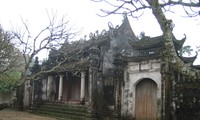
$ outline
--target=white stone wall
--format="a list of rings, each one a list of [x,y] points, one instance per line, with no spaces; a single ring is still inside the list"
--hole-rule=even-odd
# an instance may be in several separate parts
[[[161,101],[161,80],[160,65],[160,61],[159,59],[155,60],[151,60],[138,62],[129,62],[127,66],[124,71],[124,84],[122,88],[122,105],[121,103],[122,112],[121,110],[122,116],[131,116],[135,117],[135,95],[136,91],[135,91],[137,83],[141,81],[141,80],[145,78],[149,78],[153,80],[157,85],[157,94],[158,112],[158,117],[160,117]]]

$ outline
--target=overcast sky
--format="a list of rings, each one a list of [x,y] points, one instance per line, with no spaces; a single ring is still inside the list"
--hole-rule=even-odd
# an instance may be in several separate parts
[[[108,8],[110,7],[104,4],[91,2],[90,0],[0,0],[1,4],[0,11],[0,23],[3,27],[3,28],[7,30],[22,26],[21,17],[28,25],[35,34],[45,26],[48,21],[47,13],[46,11],[50,12],[53,11],[57,13],[58,18],[64,16],[69,20],[71,25],[77,30],[82,29],[82,33],[77,40],[85,35],[89,35],[90,31],[94,33],[97,30],[101,31],[104,29],[108,30],[108,22],[111,22],[115,26],[121,24],[123,19],[122,15],[112,15],[108,17],[100,17],[95,14],[99,13],[99,8]],[[180,14],[180,10],[174,14],[169,14],[168,17],[172,19],[175,24],[174,33],[178,40],[179,39],[183,38],[185,33],[187,35],[187,39],[186,44],[189,44],[195,47],[195,46],[200,45],[200,37],[199,33],[200,29],[200,20],[186,18],[180,17],[184,14]],[[133,30],[136,35],[140,34],[143,30],[147,36],[157,36],[162,34],[158,25],[156,21],[150,12],[145,12],[143,16],[138,19],[130,18],[129,19]]]

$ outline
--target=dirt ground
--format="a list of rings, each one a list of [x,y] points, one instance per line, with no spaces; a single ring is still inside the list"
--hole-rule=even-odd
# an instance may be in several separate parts
[[[1,110],[0,113],[0,120],[56,120],[56,119],[48,117],[44,117],[36,115],[26,112],[12,110],[8,109],[3,109],[5,110]]]

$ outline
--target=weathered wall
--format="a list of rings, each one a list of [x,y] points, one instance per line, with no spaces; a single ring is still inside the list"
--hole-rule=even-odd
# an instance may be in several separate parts
[[[124,71],[124,85],[122,88],[122,101],[121,112],[122,116],[128,116],[135,117],[135,91],[137,83],[141,81],[141,80],[145,78],[149,78],[153,80],[157,85],[157,99],[158,109],[157,107],[158,112],[158,116],[160,119],[161,113],[161,83],[160,64],[160,60],[147,60],[149,61],[133,62],[129,62],[127,66]]]
[[[41,87],[42,91],[42,99],[43,101],[47,100],[47,84],[48,80],[47,79],[43,79],[42,82],[42,89]]]
[[[103,74],[106,75],[111,75],[109,74],[113,75],[113,68],[115,67],[113,63],[114,63],[115,56],[118,54],[122,54],[131,55],[133,50],[132,46],[130,44],[130,40],[125,37],[127,36],[124,36],[122,31],[118,31],[114,29],[109,31],[110,37],[109,42],[110,42],[108,46],[104,46],[103,49]]]
[[[7,103],[5,104],[10,104],[15,101],[13,100],[16,100],[16,91],[12,91],[4,93],[0,92],[0,104],[2,104]]]

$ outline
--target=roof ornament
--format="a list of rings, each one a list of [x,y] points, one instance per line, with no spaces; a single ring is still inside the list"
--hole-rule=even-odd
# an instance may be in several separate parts
[[[85,35],[83,39],[86,40],[87,39],[87,35]]]
[[[90,40],[91,39],[94,38],[95,35],[91,32],[89,35]]]
[[[106,34],[106,30],[104,28],[101,33],[101,35],[105,35]]]
[[[126,19],[128,14],[125,10],[123,13],[124,20],[125,19]]]
[[[198,55],[198,51],[195,51],[196,54],[195,57],[199,56]]]
[[[112,23],[110,22],[108,22],[108,25],[109,29],[113,29],[114,28]]]
[[[66,44],[70,41],[67,40],[69,40],[69,36],[66,36],[64,43],[65,44]]]
[[[97,29],[95,33],[98,38],[99,35],[99,31]]]
[[[141,38],[145,38],[145,32],[143,30],[140,34],[140,38],[143,39]]]
[[[119,25],[118,25],[114,28],[117,29],[119,28]]]
[[[184,35],[184,38],[181,40],[186,40],[187,37],[185,33]]]

